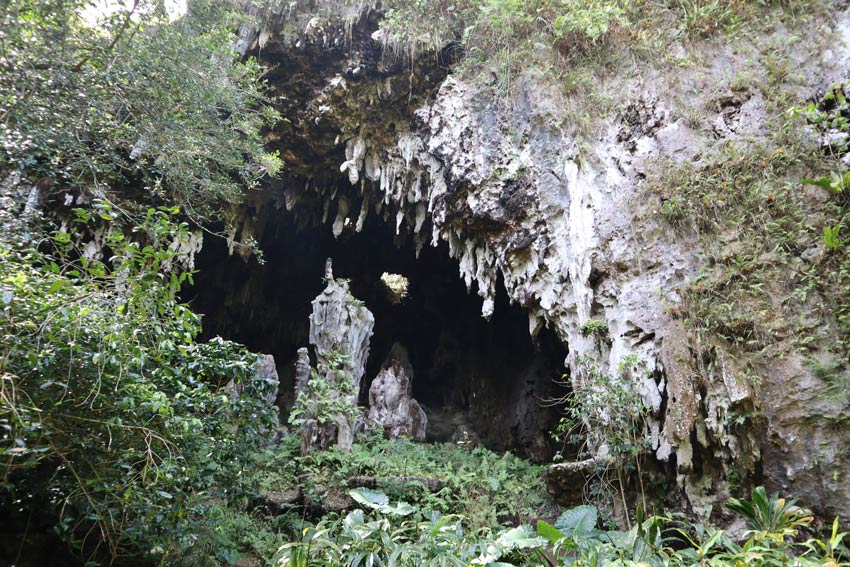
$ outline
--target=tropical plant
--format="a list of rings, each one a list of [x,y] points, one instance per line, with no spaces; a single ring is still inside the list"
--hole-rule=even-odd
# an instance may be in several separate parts
[[[729,509],[740,510],[746,519],[757,517],[756,523],[762,527],[775,528],[779,531],[756,530],[742,543],[737,543],[723,530],[692,523],[681,517],[656,516],[644,517],[640,508],[635,511],[636,523],[628,532],[599,530],[589,521],[596,518],[593,507],[582,506],[565,511],[554,526],[543,521],[538,522],[538,533],[552,544],[552,555],[560,560],[560,564],[584,567],[608,565],[614,566],[693,567],[794,566],[848,565],[848,551],[842,543],[847,534],[839,532],[837,519],[833,522],[831,534],[825,539],[813,538],[804,542],[784,541],[784,537],[793,533],[786,530],[809,525],[810,518],[795,517],[791,509],[779,503],[782,499],[773,499],[773,519],[765,522],[765,518],[752,510],[765,507],[769,501],[760,489],[753,502],[734,500]],[[777,540],[775,534],[785,534]]]
[[[752,500],[748,501],[735,498],[730,498],[726,505],[729,509],[746,519],[752,529],[766,532],[779,534],[784,537],[796,535],[798,528],[809,525],[813,519],[811,513],[796,506],[796,501],[780,498],[776,492],[769,496],[764,488],[760,486],[753,489],[751,495]]]
[[[820,187],[824,189],[833,195],[842,195],[850,186],[850,172],[840,173],[833,171],[828,176],[814,179],[808,178],[800,180],[803,183]]]
[[[254,380],[254,355],[228,341],[197,342],[201,321],[177,296],[183,284],[191,282],[191,245],[198,237],[185,219],[210,220],[223,202],[235,202],[260,176],[277,171],[280,161],[263,150],[260,130],[279,118],[265,103],[260,66],[233,53],[231,36],[235,12],[222,3],[192,2],[187,15],[171,22],[160,1],[119,2],[93,22],[99,11],[87,0],[14,0],[0,4],[0,122],[3,131],[0,152],[0,271],[2,354],[0,358],[0,442],[3,509],[25,516],[38,508],[85,560],[125,561],[129,555],[167,561],[187,545],[210,491],[229,498],[243,490],[237,457],[272,427],[270,409],[261,401],[272,385]],[[241,397],[222,390],[230,382],[242,382]],[[39,205],[53,216],[55,224],[36,213]]]
[[[8,197],[0,237],[0,290],[4,311],[0,326],[4,346],[0,358],[0,423],[5,431],[0,443],[3,509],[11,510],[10,501],[24,501],[55,515],[58,531],[86,558],[112,558],[152,551],[165,557],[179,549],[193,519],[199,499],[210,490],[239,491],[239,471],[233,456],[249,449],[272,425],[270,408],[262,402],[272,384],[256,380],[252,367],[257,357],[229,341],[196,342],[201,320],[177,299],[180,286],[192,276],[178,268],[185,257],[173,243],[190,237],[188,225],[176,221],[176,209],[150,209],[132,230],[112,226],[104,236],[104,247],[111,251],[111,262],[88,256],[77,246],[74,234],[85,233],[114,212],[104,202],[95,207],[96,215],[80,209],[68,229],[54,232],[52,254],[40,251],[50,244],[21,238],[34,230]],[[242,396],[234,397],[221,390],[229,382],[242,382]]]
[[[805,545],[809,547],[811,551],[821,556],[828,565],[830,563],[835,564],[842,558],[847,559],[850,555],[850,550],[843,542],[844,538],[848,535],[847,532],[839,532],[839,518],[835,517],[831,527],[831,531],[828,538],[824,540],[813,538],[806,541]]]
[[[581,326],[580,331],[581,335],[587,337],[591,336],[601,338],[607,336],[609,329],[607,322],[601,319],[590,319]]]
[[[283,567],[300,567],[306,565],[339,567],[379,566],[442,567],[490,566],[495,567],[510,565],[499,560],[510,558],[525,565],[530,558],[537,557],[546,540],[538,536],[526,525],[505,530],[494,536],[464,532],[460,516],[453,515],[443,516],[435,512],[423,512],[403,501],[390,505],[386,496],[375,491],[352,490],[349,494],[365,507],[378,513],[378,517],[371,519],[361,510],[354,510],[337,520],[322,520],[316,527],[305,529],[300,541],[284,544],[280,550],[281,556],[277,564]]]
[[[651,409],[637,390],[637,381],[640,377],[640,363],[635,356],[625,356],[615,374],[601,372],[596,364],[586,356],[578,361],[585,374],[581,383],[572,385],[572,391],[565,399],[552,401],[561,404],[566,408],[552,437],[566,446],[578,447],[577,456],[581,458],[591,458],[602,446],[607,457],[598,460],[597,478],[606,488],[615,482],[625,510],[626,486],[628,478],[634,473],[643,497],[643,480],[641,474],[641,461],[648,447],[647,425],[646,420]]]
[[[826,250],[830,252],[835,252],[844,246],[849,241],[846,239],[840,239],[839,234],[841,224],[833,226],[825,226],[824,228],[823,243]]]
[[[435,443],[425,444],[405,439],[385,440],[382,434],[371,437],[361,433],[349,451],[333,448],[301,457],[292,456],[292,449],[284,449],[285,457],[253,464],[252,476],[258,478],[264,490],[280,490],[291,487],[296,481],[294,473],[287,478],[281,476],[281,465],[290,466],[312,484],[331,487],[346,486],[354,479],[371,478],[377,489],[395,499],[402,499],[422,508],[446,514],[461,514],[467,527],[506,526],[540,514],[545,502],[545,491],[539,467],[508,453],[500,455],[481,446],[470,450],[454,443]]]
[[[263,149],[260,128],[273,125],[280,116],[266,103],[259,66],[253,60],[241,61],[232,48],[231,34],[237,15],[226,3],[192,1],[188,15],[170,22],[162,2],[149,0],[113,4],[113,10],[91,23],[98,10],[87,0],[11,0],[0,5],[0,70],[0,119],[4,132],[0,154],[0,171],[16,170],[55,191],[93,194],[97,197],[129,191],[135,195],[123,203],[126,208],[172,203],[198,219],[211,219],[222,201],[234,202],[263,175],[276,173],[281,162]]]

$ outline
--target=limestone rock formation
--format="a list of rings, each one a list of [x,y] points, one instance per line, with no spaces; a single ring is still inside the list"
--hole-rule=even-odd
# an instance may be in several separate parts
[[[274,421],[273,429],[269,432],[268,443],[274,442],[279,434],[279,409],[276,405],[280,382],[274,356],[266,354],[261,356],[254,367],[254,377],[247,383],[230,382],[223,389],[234,401],[245,394],[246,387],[250,389],[250,396],[254,397],[258,391],[261,395],[260,400],[274,409],[272,413]]]
[[[311,370],[309,354],[309,351],[307,347],[300,347],[297,352],[297,356],[295,364],[295,389],[296,395],[306,390],[310,378]]]
[[[800,497],[829,516],[850,507],[847,489],[836,486],[850,468],[850,455],[833,448],[846,446],[849,422],[831,418],[847,412],[848,399],[827,401],[830,385],[799,359],[792,333],[770,335],[774,344],[756,357],[719,338],[696,333],[682,324],[681,312],[667,308],[684,304],[683,285],[697,277],[706,263],[696,230],[673,232],[659,214],[666,201],[648,190],[647,180],[656,171],[686,165],[705,167],[709,155],[739,141],[765,140],[772,119],[767,98],[776,74],[763,62],[773,57],[770,45],[787,46],[786,60],[793,68],[792,98],[803,103],[832,82],[844,82],[850,75],[850,13],[838,10],[813,26],[792,32],[776,25],[756,44],[733,49],[706,43],[697,63],[692,56],[693,45],[672,36],[666,52],[670,60],[595,77],[598,99],[614,101],[589,134],[580,135],[582,117],[599,111],[531,75],[514,77],[507,100],[497,100],[493,88],[445,73],[432,55],[407,62],[402,70],[378,54],[380,36],[365,17],[358,25],[305,26],[286,17],[264,42],[261,57],[280,66],[269,81],[286,96],[288,124],[269,138],[280,141],[295,178],[274,194],[268,207],[288,210],[332,226],[335,235],[342,236],[346,226],[358,231],[375,216],[402,232],[409,231],[419,247],[446,243],[464,282],[481,296],[483,316],[492,316],[498,280],[502,280],[510,300],[526,309],[530,334],[551,327],[568,348],[569,379],[577,386],[591,378],[583,361],[592,359],[600,372],[613,373],[627,356],[635,358],[644,372],[632,379],[651,414],[647,423],[652,455],[660,468],[666,467],[693,511],[729,496],[729,479],[762,475],[769,488]],[[581,332],[591,318],[606,322],[605,340]],[[813,345],[812,358],[834,364],[836,356]],[[260,32],[243,34],[244,49],[256,49]],[[817,257],[818,242],[805,242],[804,262]],[[836,37],[827,50],[817,44],[827,29]],[[243,219],[240,238],[261,226]],[[734,79],[752,75],[755,88]],[[286,145],[298,135],[296,150]],[[799,32],[805,41],[788,41]]]
[[[310,317],[309,339],[316,358],[316,365],[311,369],[307,349],[299,349],[296,365],[296,403],[293,411],[298,417],[302,455],[316,449],[323,449],[335,444],[348,449],[353,444],[357,415],[357,397],[364,371],[374,324],[374,317],[370,311],[350,294],[347,280],[334,280],[331,259],[327,260],[325,278],[328,287],[312,302],[313,311]]]
[[[374,325],[374,316],[362,303],[351,295],[347,280],[334,280],[329,260],[326,276],[327,287],[312,303],[313,310],[310,319],[309,341],[316,355],[316,369],[321,376],[337,369],[342,372],[350,383],[350,387],[345,388],[345,397],[355,403],[359,390],[369,352],[369,345]]]
[[[411,397],[413,369],[409,361],[406,349],[398,343],[395,343],[382,369],[372,383],[369,392],[369,409],[368,420],[370,424],[383,430],[387,438],[395,438],[403,436],[424,440],[427,427],[427,416],[417,401]]]

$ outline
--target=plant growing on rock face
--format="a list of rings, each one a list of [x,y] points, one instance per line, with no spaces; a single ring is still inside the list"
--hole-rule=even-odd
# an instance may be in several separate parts
[[[580,327],[580,334],[585,337],[588,337],[592,336],[598,338],[603,338],[607,336],[609,329],[607,322],[601,319],[589,319]]]
[[[306,387],[303,391],[299,392],[289,418],[289,424],[295,427],[301,427],[309,420],[313,420],[321,427],[329,426],[337,422],[340,415],[354,418],[359,412],[357,406],[350,401],[350,397],[355,394],[352,383],[345,370],[347,354],[337,351],[333,351],[327,354],[328,368],[320,369],[326,372],[322,376],[315,369],[311,369],[311,375]]]
[[[824,247],[827,251],[834,252],[843,247],[850,239],[840,239],[839,234],[841,224],[833,226],[825,226],[824,228],[823,241]]]
[[[640,361],[632,355],[624,358],[615,374],[601,372],[596,364],[587,357],[577,361],[584,372],[583,382],[573,385],[573,392],[560,402],[566,406],[565,414],[560,420],[554,435],[555,439],[565,444],[579,445],[578,455],[582,457],[603,455],[599,460],[602,467],[598,474],[601,484],[610,485],[612,476],[617,485],[625,509],[626,478],[635,472],[643,494],[641,471],[641,461],[649,446],[647,419],[652,409],[636,389]]]
[[[801,180],[802,183],[817,186],[823,188],[832,195],[836,196],[845,194],[850,185],[850,172],[841,173],[833,171],[828,176],[815,179],[806,178]]]
[[[557,39],[562,48],[577,50],[585,50],[604,41],[614,28],[622,26],[627,22],[625,6],[629,2],[613,2],[609,0],[594,0],[588,1],[568,0],[561,3],[560,14],[555,17],[552,23]]]

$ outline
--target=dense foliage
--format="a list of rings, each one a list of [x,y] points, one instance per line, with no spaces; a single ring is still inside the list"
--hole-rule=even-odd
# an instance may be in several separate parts
[[[0,280],[2,351],[0,355],[0,444],[3,510],[24,539],[12,546],[10,560],[26,544],[30,524],[49,525],[85,559],[119,563],[171,561],[192,545],[200,502],[239,490],[239,460],[272,425],[270,408],[262,403],[271,385],[258,381],[253,370],[255,355],[228,341],[197,342],[201,319],[177,298],[181,286],[191,279],[192,231],[185,218],[210,221],[221,204],[234,201],[262,175],[276,172],[280,162],[262,149],[260,129],[278,118],[265,104],[259,67],[252,61],[241,62],[232,49],[235,20],[225,3],[192,2],[187,16],[170,23],[161,3],[137,1],[91,22],[91,2],[80,0],[14,0],[0,4],[0,117],[3,127],[0,160]],[[242,383],[240,397],[222,390],[230,382]],[[51,213],[48,219],[37,213],[39,203]]]
[[[299,540],[281,547],[277,564],[282,567],[317,567],[374,565],[385,566],[488,566],[497,567],[542,565],[583,567],[602,566],[702,567],[753,566],[830,566],[847,565],[846,533],[839,533],[837,520],[824,539],[800,538],[814,520],[805,511],[775,495],[768,497],[763,488],[753,490],[752,501],[731,500],[727,506],[746,520],[751,528],[740,543],[724,531],[667,516],[645,517],[638,509],[635,524],[629,531],[604,531],[597,528],[598,514],[593,506],[581,506],[566,511],[552,524],[539,519],[535,528],[523,526],[502,530],[465,531],[459,516],[425,512],[404,504],[389,505],[386,495],[372,491],[352,491],[352,495],[366,511],[355,510],[340,518],[328,518],[305,530]]]
[[[191,277],[194,232],[281,164],[262,148],[262,129],[280,119],[265,98],[260,66],[233,53],[234,31],[241,20],[226,2],[194,0],[186,17],[170,22],[161,3],[138,0],[92,23],[85,16],[87,0],[10,0],[0,5],[0,310],[0,474],[0,504],[13,523],[29,526],[34,514],[42,515],[84,561],[118,564],[232,564],[241,553],[281,566],[358,565],[701,565],[837,565],[848,557],[836,522],[825,538],[817,539],[808,513],[762,489],[728,504],[752,529],[740,539],[717,529],[637,512],[629,532],[597,530],[598,510],[586,505],[558,515],[547,507],[539,468],[513,456],[462,445],[430,445],[365,436],[351,451],[331,450],[298,457],[294,436],[263,452],[258,447],[274,426],[266,400],[272,385],[256,378],[255,355],[228,341],[199,342],[200,320],[177,296]],[[702,162],[657,176],[650,187],[661,199],[656,211],[675,230],[696,231],[710,262],[669,313],[743,354],[785,339],[804,350],[831,343],[846,356],[850,334],[850,269],[846,235],[849,177],[834,155],[818,155],[788,132],[801,123],[791,121],[766,145],[729,144]],[[539,51],[571,63],[619,42],[650,49],[660,26],[683,38],[734,29],[777,4],[793,12],[807,3],[795,1],[477,0],[424,2],[388,2],[382,28],[386,46],[407,55],[455,42],[467,56],[462,72],[496,71],[503,85]],[[626,359],[616,373],[606,376],[585,360],[592,385],[573,389],[557,436],[584,458],[604,444],[610,457],[597,476],[624,500],[629,478],[638,480],[648,442],[645,404],[632,387],[637,361]],[[834,86],[823,99],[795,112],[821,135],[850,133],[846,87]],[[819,367],[836,396],[847,396],[848,373],[839,363]],[[301,501],[271,510],[268,492],[297,491]],[[592,319],[580,330],[586,337],[605,340],[607,323]],[[777,304],[776,285],[787,276],[795,283],[793,296]],[[800,196],[804,181],[823,190],[818,199]],[[797,303],[822,315],[814,322],[802,318]],[[775,310],[789,313],[787,327],[773,326]],[[321,383],[314,381],[313,404],[326,402]],[[320,415],[335,415],[340,408],[326,404]],[[375,489],[347,488],[369,482]]]
[[[418,519],[420,510],[428,517],[443,516],[465,534],[482,530],[501,531],[543,515],[555,515],[554,506],[546,501],[540,468],[509,454],[499,455],[481,447],[472,449],[462,444],[424,444],[405,439],[385,440],[377,435],[361,435],[350,452],[332,449],[300,457],[297,437],[284,438],[279,445],[246,456],[243,484],[257,492],[254,498],[233,498],[209,508],[205,515],[205,525],[195,546],[207,557],[233,560],[240,556],[252,558],[261,564],[273,564],[284,542],[300,540],[304,531],[313,529],[318,524],[331,525],[363,502],[349,498],[349,487],[369,485],[375,489],[362,489],[366,495],[379,491],[393,501],[384,511],[407,512],[410,520]]]
[[[726,509],[746,522],[750,531],[724,531],[673,513],[648,517],[640,507],[634,511],[632,525],[627,531],[599,528],[612,522],[591,504],[561,511],[545,505],[537,469],[509,455],[499,456],[479,447],[471,451],[462,445],[424,445],[404,440],[367,439],[355,445],[351,453],[331,450],[299,458],[296,439],[291,438],[250,458],[247,482],[266,495],[299,490],[305,499],[269,509],[266,496],[244,504],[214,505],[207,513],[207,530],[196,548],[227,563],[246,557],[259,564],[284,567],[456,565],[525,566],[716,566],[845,566],[850,557],[837,521],[822,527],[807,510],[760,487],[753,490],[750,499],[730,499]],[[347,488],[366,478],[377,480],[376,488]],[[440,491],[430,492],[424,485],[431,478],[446,483]]]
[[[662,55],[669,38],[697,38],[724,31],[734,33],[751,25],[762,25],[772,17],[765,17],[771,12],[778,17],[804,17],[824,8],[824,2],[803,2],[799,0],[686,0],[666,1],[626,0],[445,0],[434,1],[392,1],[382,4],[388,11],[381,24],[385,45],[394,51],[411,57],[418,52],[443,49],[450,41],[461,47],[467,58],[461,70],[473,73],[496,73],[505,87],[514,76],[524,72],[543,73],[550,71],[568,87],[576,80],[575,69],[590,58],[597,67],[602,66],[625,47],[639,53],[653,52]]]
[[[271,427],[267,409],[259,403],[271,385],[257,382],[251,368],[256,358],[237,345],[224,341],[194,342],[200,330],[200,318],[178,302],[175,295],[187,273],[178,274],[172,267],[180,255],[166,244],[185,235],[187,225],[174,223],[171,212],[152,209],[130,237],[114,227],[107,239],[114,256],[112,266],[71,253],[69,232],[56,232],[57,252],[47,255],[27,246],[9,245],[15,235],[4,233],[0,270],[3,316],[0,328],[3,338],[0,425],[4,428],[1,444],[5,507],[13,500],[58,513],[58,530],[87,556],[100,552],[114,558],[158,545],[165,555],[182,546],[192,508],[206,491],[231,486],[238,471],[232,459],[254,445],[262,427]],[[242,382],[246,395],[234,398],[220,391],[230,381]],[[80,209],[75,224],[85,224],[91,215]],[[140,245],[137,234],[142,232],[149,244]]]
[[[225,3],[192,2],[188,16],[170,23],[160,2],[137,1],[91,25],[82,17],[94,4],[85,0],[13,0],[0,6],[0,119],[4,128],[0,168],[20,170],[30,177],[40,178],[55,191],[83,190],[101,197],[113,191],[130,191],[165,199],[200,217],[208,216],[224,201],[234,201],[263,174],[276,172],[280,162],[261,148],[260,128],[277,120],[275,111],[264,102],[259,66],[251,60],[240,62],[232,49],[232,31],[238,21]]]
[[[508,453],[499,455],[482,447],[471,448],[455,444],[423,444],[401,439],[391,441],[362,435],[350,451],[333,449],[302,457],[279,449],[271,450],[252,465],[261,490],[279,490],[293,486],[296,477],[300,478],[300,485],[316,493],[317,498],[322,499],[320,487],[337,489],[349,485],[351,479],[367,477],[375,479],[377,487],[392,497],[406,500],[443,513],[461,513],[475,526],[509,525],[538,514],[544,504],[544,494],[540,468]],[[440,481],[440,490],[431,491],[420,481],[429,479]]]

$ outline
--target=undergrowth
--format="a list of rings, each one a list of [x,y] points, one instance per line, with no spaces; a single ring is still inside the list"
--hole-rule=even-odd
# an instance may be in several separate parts
[[[638,508],[634,527],[626,531],[597,529],[598,513],[592,506],[580,506],[567,510],[552,523],[539,519],[535,526],[525,525],[503,529],[465,530],[461,515],[429,512],[403,502],[394,503],[382,492],[366,490],[349,491],[360,507],[340,517],[328,517],[304,529],[299,536],[282,545],[273,563],[281,567],[366,566],[479,566],[500,567],[540,565],[582,567],[612,566],[691,567],[761,566],[836,567],[847,565],[848,550],[844,542],[847,533],[840,532],[837,519],[818,537],[814,537],[813,516],[795,504],[759,487],[752,491],[751,500],[729,499],[727,508],[747,522],[749,529],[741,539],[711,526],[690,523],[684,516],[668,515],[646,517]]]
[[[373,440],[355,445],[351,453],[330,450],[300,459],[295,438],[287,438],[278,446],[259,453],[244,465],[248,479],[260,491],[290,487],[295,476],[303,491],[320,482],[337,483],[334,487],[349,498],[347,507],[308,518],[304,510],[271,510],[225,501],[211,502],[205,513],[206,529],[197,532],[182,561],[182,565],[242,564],[305,567],[382,565],[413,566],[620,566],[687,567],[696,566],[847,566],[848,552],[837,520],[830,525],[820,525],[807,510],[760,487],[753,490],[749,500],[730,499],[726,507],[745,521],[750,529],[742,536],[688,520],[684,515],[664,514],[648,517],[640,506],[634,512],[635,521],[627,531],[597,528],[602,519],[594,506],[582,505],[559,513],[555,508],[541,512],[542,497],[536,468],[509,455],[500,456],[482,449],[420,444],[404,440]],[[446,488],[430,496],[408,487],[400,491],[390,483],[378,488],[349,488],[346,480],[365,473],[386,479],[431,475],[446,483]],[[487,506],[501,511],[521,504],[525,509],[509,519],[480,514],[473,496],[489,492]]]
[[[302,487],[346,487],[354,477],[375,477],[378,488],[388,494],[443,513],[462,513],[473,526],[509,524],[531,517],[539,513],[545,497],[540,468],[509,453],[499,455],[481,446],[471,449],[454,444],[422,444],[408,440],[360,439],[349,451],[335,448],[299,458],[289,449],[266,452],[254,467],[262,490],[278,490],[292,485],[293,472],[297,470]],[[416,479],[438,480],[445,485],[433,492]]]
[[[451,444],[424,444],[402,439],[388,441],[377,436],[361,435],[350,451],[332,448],[300,457],[297,437],[285,437],[279,445],[253,453],[242,464],[243,475],[233,498],[210,502],[203,516],[203,528],[196,532],[183,557],[184,565],[214,565],[216,561],[228,563],[243,555],[269,565],[283,541],[296,541],[316,522],[332,523],[341,519],[354,504],[347,496],[350,487],[366,478],[375,480],[375,488],[393,499],[408,502],[428,515],[435,514],[453,519],[459,529],[474,533],[484,530],[497,530],[553,514],[546,500],[540,468],[510,454],[499,455],[482,447],[470,448]],[[298,503],[270,509],[263,495],[298,490],[304,497]],[[252,498],[242,497],[250,490],[256,495]]]

